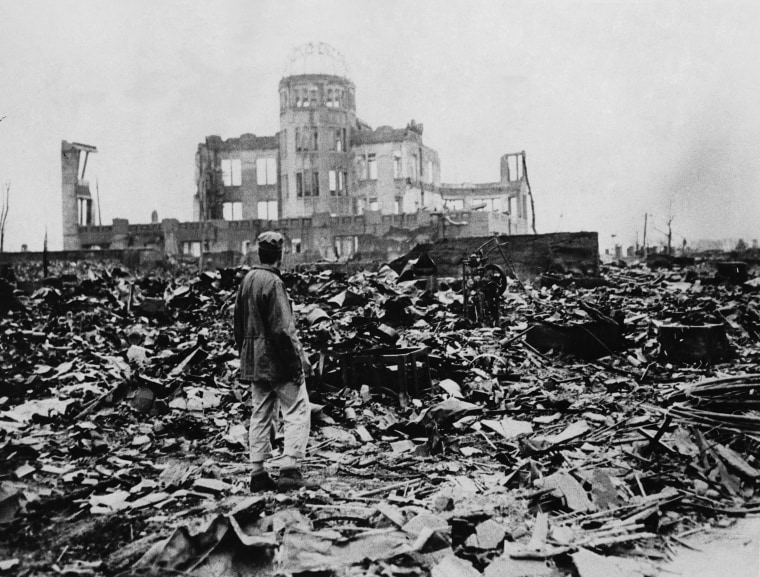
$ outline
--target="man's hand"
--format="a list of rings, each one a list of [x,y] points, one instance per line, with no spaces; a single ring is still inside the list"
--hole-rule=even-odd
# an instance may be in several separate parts
[[[301,360],[303,371],[304,377],[313,377],[314,373],[311,363],[305,349],[301,346]]]

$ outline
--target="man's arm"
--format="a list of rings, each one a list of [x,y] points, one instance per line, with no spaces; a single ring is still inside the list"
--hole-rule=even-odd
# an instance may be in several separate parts
[[[236,348],[240,352],[244,338],[245,328],[245,315],[243,309],[242,295],[243,283],[241,283],[237,293],[234,310],[234,324],[233,329]]]
[[[302,348],[297,335],[294,319],[284,284],[278,280],[274,285],[269,304],[269,311],[268,320],[271,333],[278,346],[278,353],[286,369],[292,372],[292,376],[297,379],[303,374],[302,357]]]

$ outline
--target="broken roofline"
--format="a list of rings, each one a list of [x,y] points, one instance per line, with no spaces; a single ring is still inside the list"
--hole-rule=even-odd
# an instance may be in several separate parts
[[[62,140],[62,150],[69,150],[74,149],[87,152],[98,153],[97,149],[95,146],[74,142],[67,142],[66,140]]]
[[[334,81],[355,88],[355,85],[352,80],[344,76],[326,73],[304,73],[302,74],[292,74],[282,77],[279,82],[279,88],[287,87],[295,81],[301,82],[306,81],[310,81],[316,83]]]
[[[368,125],[364,124],[367,128],[361,128],[352,132],[352,143],[356,145],[369,144],[377,144],[381,143],[410,141],[422,145],[421,125],[408,125],[404,128],[396,128],[386,125],[381,126],[375,129],[371,129]],[[419,131],[416,127],[420,127]]]
[[[279,133],[273,136],[260,136],[250,133],[245,133],[238,137],[232,137],[227,139],[223,139],[218,135],[211,135],[207,136],[204,143],[199,144],[200,147],[205,147],[211,150],[222,151],[241,150],[239,151],[252,150],[274,150],[279,148],[278,137]]]
[[[458,183],[454,184],[450,183],[441,183],[440,188],[441,192],[445,193],[450,190],[460,191],[470,189],[485,189],[504,188],[508,188],[512,185],[516,184],[520,185],[518,181],[508,183],[498,182],[482,183]]]

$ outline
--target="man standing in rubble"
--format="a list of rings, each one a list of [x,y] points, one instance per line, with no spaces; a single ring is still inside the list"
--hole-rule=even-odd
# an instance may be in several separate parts
[[[275,490],[285,491],[305,486],[299,463],[304,457],[310,430],[310,405],[305,385],[303,349],[298,338],[290,302],[278,268],[281,262],[284,238],[280,233],[266,231],[257,238],[260,264],[253,267],[242,280],[237,294],[234,317],[234,337],[240,356],[240,381],[250,384],[252,399],[252,412],[249,431],[250,457],[252,464],[250,487],[252,492]],[[271,455],[271,435],[279,408],[283,414],[284,450],[278,479],[275,483],[264,468],[264,463]]]

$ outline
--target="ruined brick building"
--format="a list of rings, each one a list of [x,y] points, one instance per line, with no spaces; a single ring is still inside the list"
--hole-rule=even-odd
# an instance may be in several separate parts
[[[155,247],[167,254],[199,255],[201,251],[246,253],[249,245],[261,230],[273,229],[284,233],[290,262],[322,259],[331,260],[363,257],[385,259],[396,257],[416,244],[441,238],[530,233],[532,215],[524,152],[502,156],[499,182],[455,185],[441,183],[439,153],[423,143],[423,125],[412,121],[402,128],[383,126],[373,129],[356,114],[357,92],[342,56],[326,44],[308,44],[295,49],[279,84],[280,131],[272,136],[258,136],[247,132],[236,138],[206,137],[196,152],[196,192],[194,198],[194,222],[184,223],[171,219],[144,225],[131,225],[123,219],[115,219],[112,226],[94,226],[91,201],[80,183],[71,188],[64,158],[64,249]]]

